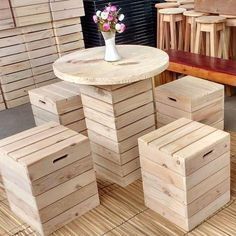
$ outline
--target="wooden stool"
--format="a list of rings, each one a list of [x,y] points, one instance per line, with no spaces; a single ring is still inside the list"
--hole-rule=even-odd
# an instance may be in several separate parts
[[[219,129],[224,129],[224,86],[216,83],[190,76],[185,76],[185,77],[161,86],[155,88],[155,92],[156,110],[158,127],[161,127],[178,119],[183,117],[204,123],[205,124],[215,127]]]
[[[197,17],[202,17],[200,16],[208,15],[207,13],[197,12],[193,10],[189,11],[186,11],[183,13],[186,18],[185,38],[185,42],[184,49],[186,52],[190,52],[189,51],[193,53],[194,51],[195,44],[196,32],[197,25],[196,20]]]
[[[79,86],[75,84],[63,81],[57,83],[35,89],[29,91],[29,95],[36,125],[40,125],[52,121],[57,122],[77,132],[87,135],[87,131],[81,98]]]
[[[175,2],[168,2],[166,3],[158,3],[154,6],[157,8],[157,48],[160,48],[160,17],[159,10],[169,8],[175,8],[179,7],[179,3]]]
[[[190,231],[230,201],[230,134],[188,119],[182,118],[166,126],[139,138],[139,149],[142,174],[145,205],[172,222],[187,231]]]
[[[223,59],[228,59],[228,55],[226,41],[225,26],[226,18],[218,16],[203,16],[196,19],[197,25],[196,39],[195,48],[194,52],[199,54],[201,49],[201,39],[202,33],[206,33],[206,55],[208,56],[221,58],[223,54]]]
[[[99,205],[99,198],[89,140],[87,137],[58,124],[59,123],[50,122],[46,124],[23,132],[7,138],[0,141],[0,162],[1,172],[10,207],[13,212],[34,229],[42,235],[48,235],[78,217]]]
[[[185,9],[179,8],[170,8],[166,9],[163,9],[159,11],[160,17],[160,49],[170,49],[168,48],[181,50],[183,49],[183,45],[184,25],[184,19],[183,12],[185,12]]]

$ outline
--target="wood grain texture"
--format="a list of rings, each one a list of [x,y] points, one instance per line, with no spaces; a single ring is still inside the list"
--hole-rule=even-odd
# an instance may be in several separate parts
[[[118,46],[118,50],[122,58],[120,61],[113,63],[109,63],[103,60],[105,47],[100,47],[89,49],[87,49],[64,56],[56,61],[53,66],[56,76],[63,80],[64,80],[80,84],[95,85],[109,85],[130,83],[150,78],[163,72],[168,66],[168,55],[164,52],[158,49],[144,46],[124,45]]]

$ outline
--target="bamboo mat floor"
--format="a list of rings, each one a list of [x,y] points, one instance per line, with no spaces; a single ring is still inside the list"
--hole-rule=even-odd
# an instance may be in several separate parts
[[[99,191],[100,195],[101,205],[69,224],[53,233],[52,236],[95,236],[99,235],[110,236],[134,235],[161,236],[183,235],[194,236],[236,236],[236,150],[236,133],[231,133],[231,143],[232,163],[231,167],[232,171],[231,175],[232,181],[231,187],[232,191],[232,201],[225,207],[191,232],[187,233],[151,210],[144,206],[142,186],[142,182],[140,179],[126,188],[122,188],[116,185],[103,180],[98,180]],[[33,236],[37,235],[30,227],[15,216],[10,210],[3,190],[1,188],[0,193],[0,236],[24,236],[28,235]]]

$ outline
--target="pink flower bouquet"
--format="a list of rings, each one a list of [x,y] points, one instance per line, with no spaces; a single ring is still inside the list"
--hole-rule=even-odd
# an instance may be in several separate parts
[[[122,33],[125,31],[126,27],[124,23],[122,23],[125,17],[124,14],[120,14],[121,8],[116,7],[116,6],[109,3],[104,9],[103,11],[98,10],[94,16],[93,17],[94,22],[98,24],[98,27],[101,32],[115,32]]]

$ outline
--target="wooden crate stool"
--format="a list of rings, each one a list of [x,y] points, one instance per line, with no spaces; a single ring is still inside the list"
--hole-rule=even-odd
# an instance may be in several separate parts
[[[45,123],[51,121],[57,122],[77,132],[87,135],[87,131],[80,93],[79,86],[75,84],[64,81],[42,87],[29,91],[30,100],[33,112],[36,125],[40,125]]]
[[[0,162],[1,172],[11,210],[34,229],[42,235],[48,235],[54,231],[99,205],[99,198],[89,141],[87,137],[58,124],[59,123],[50,122],[41,126],[20,133],[0,141]]]
[[[189,11],[186,11],[183,13],[186,18],[186,22],[185,37],[184,50],[187,52],[192,52],[193,54],[195,45],[196,31],[197,27],[196,18],[206,15],[207,15],[207,13],[197,12],[193,10]]]
[[[230,201],[230,135],[225,132],[188,119],[182,118],[168,125],[139,138],[139,148],[143,181],[144,195],[146,206],[150,208],[175,224],[187,231],[191,230]]]
[[[226,18],[219,16],[203,16],[196,19],[197,25],[196,39],[195,48],[194,52],[198,54],[200,53],[201,47],[201,40],[205,40],[202,36],[203,33],[207,34],[206,35],[206,54],[207,56],[216,57],[227,59],[228,59],[228,54],[226,41],[225,26]]]
[[[159,37],[160,45],[159,49],[170,49],[168,48],[181,50],[183,49],[183,45],[184,25],[184,18],[183,14],[186,10],[182,8],[169,8],[165,9],[161,9],[159,12],[160,16],[160,32],[159,30],[160,38]]]
[[[171,2],[161,3],[159,3],[155,4],[155,6],[157,9],[157,48],[160,48],[160,17],[159,10],[169,8],[175,8],[179,7],[179,3],[172,1],[174,2],[169,1]],[[168,32],[164,32],[165,35]],[[166,24],[165,22],[164,24]]]
[[[141,177],[140,163],[138,149],[138,137],[139,137],[155,129],[155,121],[152,82],[150,79],[128,84],[101,86],[93,86],[81,85],[81,93],[88,131],[88,135],[91,142],[94,163],[97,176],[110,181],[124,187],[132,183]]]
[[[205,124],[213,126],[220,129],[224,129],[224,86],[216,83],[204,80],[195,77],[189,76],[185,77],[161,86],[155,88],[155,96],[158,128],[172,122],[177,119],[184,117],[190,119],[201,122]]]

